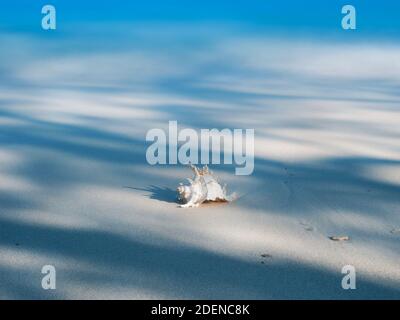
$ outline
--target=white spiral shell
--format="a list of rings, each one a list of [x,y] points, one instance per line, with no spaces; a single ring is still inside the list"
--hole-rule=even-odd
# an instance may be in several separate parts
[[[228,202],[234,200],[234,195],[227,196],[226,191],[226,186],[221,186],[216,177],[209,171],[207,166],[204,166],[202,170],[193,165],[190,165],[195,175],[193,179],[186,179],[189,181],[189,185],[184,185],[181,183],[177,189],[178,196],[178,200],[182,203],[181,207],[187,208],[188,207],[197,207],[202,203],[207,201],[211,201]]]

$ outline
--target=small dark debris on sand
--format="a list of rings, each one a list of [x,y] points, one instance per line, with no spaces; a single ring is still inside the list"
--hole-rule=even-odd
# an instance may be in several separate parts
[[[333,241],[348,241],[350,239],[349,236],[330,236],[329,239],[331,239]]]
[[[389,232],[396,235],[400,235],[400,228],[396,228],[394,229],[393,229]]]
[[[268,259],[272,258],[272,255],[267,253],[262,253],[261,255],[260,253],[260,257],[263,259],[259,262],[264,265],[266,264],[266,259]]]

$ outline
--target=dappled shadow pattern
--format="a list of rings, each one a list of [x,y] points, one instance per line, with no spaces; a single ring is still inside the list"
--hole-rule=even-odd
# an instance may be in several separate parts
[[[62,297],[65,289],[69,284],[67,280],[69,276],[84,292],[85,284],[89,284],[94,288],[113,286],[130,290],[127,298],[135,298],[143,290],[153,290],[161,295],[184,298],[211,299],[268,299],[278,297],[282,299],[308,298],[317,299],[382,298],[395,299],[400,297],[400,290],[374,283],[360,276],[357,280],[357,291],[350,293],[340,287],[341,273],[336,274],[310,266],[285,260],[271,258],[266,264],[229,257],[186,246],[157,246],[141,242],[125,236],[106,231],[84,230],[70,230],[62,228],[41,226],[18,222],[0,218],[0,240],[2,246],[13,247],[17,240],[20,244],[20,250],[49,255],[63,255],[66,259],[80,262],[85,268],[63,270],[58,273],[57,294]],[[29,275],[29,271],[21,270],[17,272],[12,268],[0,267],[0,280],[2,280],[2,290],[13,292],[15,298],[52,298],[48,292],[36,289],[40,286],[40,270],[37,270],[35,286],[26,286],[21,279],[21,275]],[[96,272],[103,269],[115,271],[105,274]],[[27,270],[33,270],[27,266]]]
[[[355,293],[340,288],[341,273],[328,271],[320,264],[306,264],[298,261],[295,254],[284,260],[276,252],[268,263],[261,265],[236,248],[214,250],[216,240],[225,245],[231,238],[225,237],[224,224],[234,225],[235,239],[251,234],[252,230],[241,229],[240,220],[227,219],[217,226],[222,232],[192,234],[190,223],[179,218],[195,211],[180,210],[175,213],[176,191],[159,181],[178,178],[171,175],[162,176],[156,168],[147,171],[145,135],[148,130],[176,119],[182,126],[194,128],[254,128],[258,138],[277,144],[287,146],[278,150],[291,161],[278,160],[266,152],[255,156],[255,170],[248,185],[239,177],[234,178],[244,195],[232,204],[248,222],[273,224],[276,217],[283,217],[292,222],[307,217],[307,224],[333,213],[345,216],[351,214],[375,220],[387,233],[377,232],[366,225],[336,225],[332,232],[348,234],[353,239],[361,239],[376,252],[383,248],[390,258],[399,256],[399,248],[390,231],[399,227],[400,185],[393,179],[385,180],[368,174],[386,165],[398,170],[398,132],[392,122],[384,122],[399,116],[397,82],[381,81],[378,88],[375,79],[365,79],[354,86],[353,78],[344,81],[298,74],[294,77],[290,70],[247,68],[246,60],[230,60],[228,52],[214,59],[200,59],[196,65],[191,60],[210,52],[205,46],[178,56],[172,73],[159,71],[160,61],[140,66],[139,71],[124,73],[126,64],[140,58],[129,50],[126,60],[116,64],[123,56],[117,54],[105,63],[103,82],[92,83],[98,75],[90,76],[79,59],[79,40],[74,38],[75,57],[68,66],[68,54],[59,62],[54,54],[55,76],[49,68],[41,68],[43,55],[23,64],[4,59],[8,72],[1,76],[0,107],[0,247],[0,273],[0,295],[22,298],[51,298],[50,294],[40,289],[40,266],[31,262],[58,259],[65,261],[66,268],[60,270],[57,294],[72,298],[91,288],[93,296],[104,287],[114,293],[121,287],[127,290],[126,297],[136,298],[141,289],[167,297],[190,298],[325,298],[400,298],[399,289],[372,277],[367,279],[360,275]],[[115,219],[113,209],[127,196],[120,194],[123,185],[140,201],[127,201],[126,220]],[[314,157],[307,154],[310,149],[301,149],[302,160],[297,159],[293,146],[335,149],[338,154]],[[353,140],[352,148],[366,142],[375,152],[364,151],[353,154],[345,139]],[[230,86],[238,80],[250,86],[260,80],[257,90]],[[233,165],[222,165],[212,169],[233,176]],[[78,226],[67,220],[78,215],[91,226]],[[336,133],[348,130],[336,146],[323,139],[337,138]],[[36,52],[55,53],[38,41]],[[182,231],[190,233],[190,241],[181,241]],[[375,115],[383,121],[372,126],[369,122]],[[362,121],[347,116],[355,111]],[[145,197],[154,200],[142,205],[140,199]],[[319,133],[331,133],[319,139],[312,139]],[[379,95],[369,96],[370,91],[380,89]],[[378,145],[387,141],[384,154]],[[101,191],[111,198],[98,199]],[[80,194],[93,197],[84,202]],[[284,131],[298,130],[289,137]],[[342,108],[342,114],[335,115],[336,108]],[[321,117],[312,118],[314,113],[324,113]],[[60,51],[66,43],[54,46]],[[46,220],[37,218],[44,211]],[[367,113],[379,108],[379,114]],[[146,71],[156,71],[146,78]],[[200,221],[205,228],[209,221]],[[166,208],[171,211],[154,212]],[[105,50],[105,55],[116,54]],[[264,215],[272,218],[263,221]]]

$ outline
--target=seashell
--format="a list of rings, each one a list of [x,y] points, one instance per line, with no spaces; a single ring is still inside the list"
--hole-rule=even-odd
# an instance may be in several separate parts
[[[334,241],[347,241],[351,239],[347,236],[331,236],[328,238]]]
[[[193,165],[190,165],[194,173],[193,179],[187,179],[190,184],[186,185],[180,184],[177,189],[178,197],[179,202],[184,203],[179,206],[185,208],[192,207],[196,207],[205,202],[211,201],[216,202],[229,202],[234,200],[236,196],[234,194],[227,196],[226,185],[222,186],[218,181],[218,180],[208,168],[207,165],[200,169]]]

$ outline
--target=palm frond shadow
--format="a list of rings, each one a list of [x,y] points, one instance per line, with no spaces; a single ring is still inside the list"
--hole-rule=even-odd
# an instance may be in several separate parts
[[[154,199],[160,201],[171,203],[177,203],[177,200],[176,191],[168,187],[163,186],[163,187],[153,185],[149,185],[149,186],[142,188],[137,187],[125,186],[123,187],[125,188],[147,192],[150,199]]]

